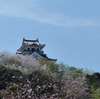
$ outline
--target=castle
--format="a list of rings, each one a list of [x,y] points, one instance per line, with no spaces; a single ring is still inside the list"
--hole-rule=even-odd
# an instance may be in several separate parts
[[[38,39],[34,40],[26,40],[24,37],[23,40],[21,47],[17,50],[17,54],[28,55],[32,55],[34,58],[39,59],[45,59],[53,61],[57,61],[57,59],[54,59],[48,58],[46,54],[45,55],[43,50],[42,50],[45,46],[45,44],[40,44]]]

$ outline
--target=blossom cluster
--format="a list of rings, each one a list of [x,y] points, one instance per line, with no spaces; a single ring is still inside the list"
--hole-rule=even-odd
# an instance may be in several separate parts
[[[0,81],[1,85],[5,84],[6,87],[0,89],[0,98],[3,99],[90,99],[90,95],[88,86],[85,80],[85,77],[80,76],[76,78],[73,78],[73,76],[66,74],[68,73],[62,74],[58,73],[58,71],[53,68],[51,70],[55,72],[56,76],[52,74],[50,70],[51,69],[47,68],[43,70],[43,68],[41,69],[42,66],[39,64],[38,60],[35,59],[30,56],[14,55],[12,55],[8,53],[0,53],[0,60],[3,64],[4,68],[3,66],[0,70],[0,76],[1,74]],[[29,73],[25,73],[25,67],[28,71],[32,71]],[[16,74],[14,70],[17,69],[17,75],[14,74]],[[60,72],[62,72],[61,69]],[[55,65],[57,64],[52,64]],[[58,64],[57,67],[58,69]],[[48,69],[49,69],[49,70],[45,70]],[[3,71],[5,72],[2,72]]]

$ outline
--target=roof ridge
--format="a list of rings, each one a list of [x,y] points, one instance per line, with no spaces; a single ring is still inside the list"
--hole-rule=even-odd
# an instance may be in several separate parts
[[[34,40],[28,40],[24,38],[23,37],[23,41],[29,42],[27,41],[34,42],[39,42],[38,39]]]

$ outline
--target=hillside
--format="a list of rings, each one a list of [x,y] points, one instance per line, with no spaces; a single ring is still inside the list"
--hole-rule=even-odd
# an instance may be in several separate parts
[[[15,55],[11,55],[13,54],[6,52],[2,52],[4,53],[0,53],[0,99],[99,99],[100,86],[99,81],[100,83],[100,75],[99,73],[95,73],[87,72],[82,69],[80,69],[73,67],[62,64],[64,63],[58,64],[51,61],[45,60],[37,60],[30,56]]]

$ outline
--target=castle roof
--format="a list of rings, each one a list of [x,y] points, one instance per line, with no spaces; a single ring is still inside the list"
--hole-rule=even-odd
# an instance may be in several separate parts
[[[24,48],[25,50],[25,47],[30,46],[35,46],[41,48],[39,49],[43,49],[45,45],[46,44],[40,44],[38,40],[39,39],[33,40],[26,40],[24,37],[23,39],[22,46],[16,51],[22,52]]]
[[[43,59],[47,59],[53,61],[57,61],[57,59],[54,59],[48,58],[46,54],[40,53],[37,51],[36,51],[32,54],[36,53],[41,57],[43,57]]]

